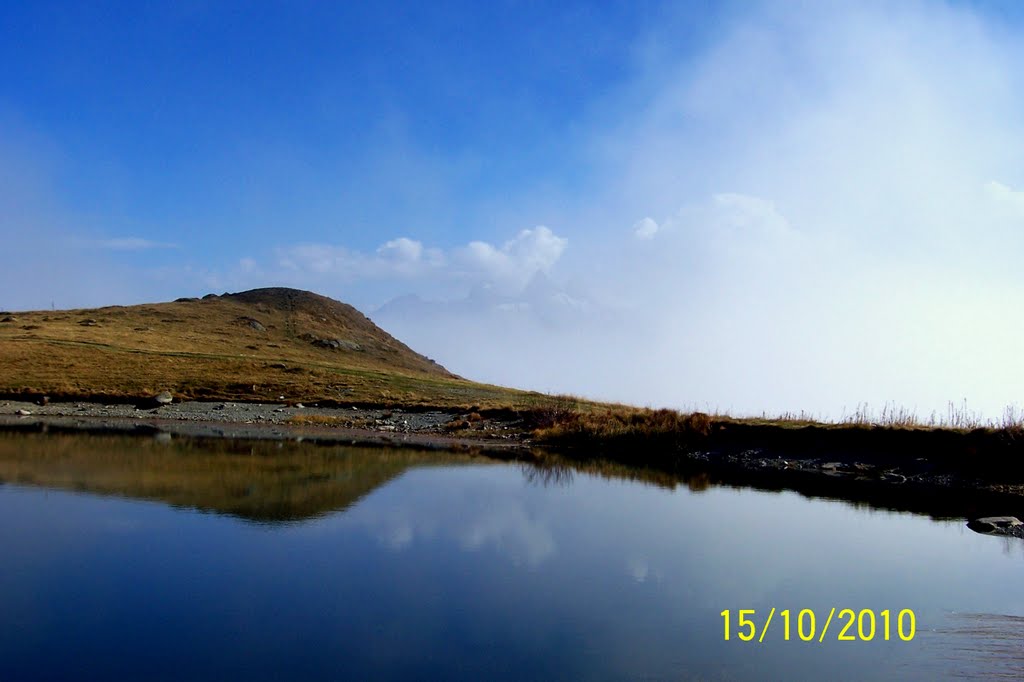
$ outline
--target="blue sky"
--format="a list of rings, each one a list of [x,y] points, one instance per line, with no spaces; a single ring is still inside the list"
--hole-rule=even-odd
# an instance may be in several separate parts
[[[42,3],[6,3],[0,18],[5,38],[0,44],[6,75],[0,83],[0,112],[15,136],[22,132],[44,138],[53,151],[52,190],[64,210],[89,216],[89,229],[99,234],[178,242],[188,248],[162,256],[213,268],[242,251],[255,255],[287,238],[336,241],[369,250],[388,238],[408,233],[445,247],[500,230],[481,218],[482,207],[541,187],[570,196],[590,179],[576,144],[604,97],[638,76],[638,51],[658,19],[684,10],[631,2],[592,5],[583,3]],[[673,36],[672,51],[686,52],[721,10],[690,3]]]
[[[1019,261],[1024,235],[1024,8],[1015,2],[792,2],[435,3],[3,3],[0,9],[0,230],[7,264],[0,271],[0,309],[126,304],[274,285],[297,286],[353,303],[411,345],[471,378],[643,404],[840,416],[863,405],[898,404],[925,416],[962,400],[990,417],[1021,401],[1024,367],[1016,345],[1024,326],[1009,314],[1024,296]]]

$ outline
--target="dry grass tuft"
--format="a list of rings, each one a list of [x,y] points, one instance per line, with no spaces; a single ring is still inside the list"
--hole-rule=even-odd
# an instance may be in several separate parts
[[[625,453],[642,451],[646,449],[669,450],[690,450],[698,448],[711,433],[713,424],[710,416],[701,412],[683,413],[666,409],[653,410],[645,409],[606,409],[586,412],[575,410],[557,410],[553,413],[551,425],[538,427],[533,433],[540,441],[551,444],[593,449],[599,451]]]
[[[453,419],[442,426],[442,429],[447,432],[451,432],[469,429],[471,425],[469,421],[465,419]]]
[[[287,420],[287,423],[296,426],[328,426],[350,428],[367,428],[370,424],[369,419],[346,416],[324,415],[294,415]]]

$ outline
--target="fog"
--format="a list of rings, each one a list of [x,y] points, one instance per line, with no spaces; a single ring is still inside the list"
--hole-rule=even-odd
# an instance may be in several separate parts
[[[19,187],[0,189],[8,223],[9,264],[1,279],[7,308],[122,303],[274,285],[300,286],[355,304],[395,336],[459,374],[480,381],[636,404],[751,414],[793,412],[830,419],[894,404],[927,420],[933,411],[945,415],[949,404],[997,420],[1007,406],[1021,405],[1024,382],[1021,257],[1024,237],[1024,43],[1009,28],[962,6],[938,2],[870,3],[743,3],[716,28],[706,45],[679,45],[676,36],[684,15],[664,16],[636,39],[632,77],[594,103],[572,127],[571,148],[579,179],[474,199],[480,237],[439,243],[416,232],[416,222],[372,225],[380,248],[362,252],[345,239],[304,241],[282,225],[279,243],[263,250],[243,239],[216,264],[193,265],[179,239],[106,232],[58,209]],[[21,173],[35,152],[0,145],[0,174],[36,188],[45,182]],[[445,182],[420,153],[416,172],[401,173],[401,193]],[[111,251],[144,251],[157,266],[129,268]],[[459,201],[458,192],[444,190],[436,201]]]
[[[550,310],[554,298],[513,292],[488,314],[467,302],[434,308],[428,316],[383,308],[374,317],[409,343],[456,371],[481,380],[646,405],[722,410],[738,414],[800,412],[832,418],[895,404],[925,418],[947,414],[949,403],[993,419],[1020,402],[1024,365],[1019,346],[1024,326],[1015,311],[1023,293],[1019,259],[1024,221],[1024,182],[1020,52],[1013,39],[962,9],[925,3],[854,8],[769,8],[736,21],[708,51],[678,65],[653,58],[643,85],[616,94],[636,101],[626,118],[592,138],[588,156],[602,169],[603,182],[592,190],[578,221],[550,228],[567,240],[561,258],[543,270],[573,297],[565,320]]]

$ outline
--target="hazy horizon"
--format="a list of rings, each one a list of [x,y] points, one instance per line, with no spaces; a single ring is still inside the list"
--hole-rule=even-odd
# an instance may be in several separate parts
[[[268,286],[297,286],[353,304],[415,350],[474,380],[635,404],[751,414],[796,412],[829,419],[894,404],[927,419],[953,405],[993,420],[1022,402],[1024,322],[1010,308],[1024,293],[1024,276],[1016,262],[1024,244],[1024,10],[1008,2],[613,3],[525,7],[512,3],[367,8],[157,5],[115,13],[63,4],[0,9],[9,40],[0,50],[11,75],[0,84],[0,219],[8,265],[0,271],[0,309],[47,309],[136,303]]]

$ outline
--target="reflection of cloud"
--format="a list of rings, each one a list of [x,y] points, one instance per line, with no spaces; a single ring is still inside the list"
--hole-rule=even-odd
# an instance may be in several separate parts
[[[400,550],[410,545],[414,537],[414,529],[407,525],[399,525],[389,529],[389,532],[382,536],[381,540],[384,545],[394,550]]]
[[[626,562],[626,574],[638,583],[652,582],[661,583],[663,576],[662,570],[658,568],[652,568],[648,557],[644,556],[630,556]]]
[[[509,555],[518,563],[524,563],[531,566],[537,566],[554,553],[555,549],[554,539],[549,530],[541,522],[529,518],[521,507],[506,507],[476,519],[458,533],[462,547],[469,550],[476,550],[488,546],[492,547]]]
[[[643,582],[647,579],[649,572],[649,566],[646,559],[639,557],[633,557],[627,560],[627,572],[632,578],[638,582]]]
[[[505,493],[492,490],[480,497],[446,497],[440,487],[424,493],[429,497],[394,494],[383,504],[361,504],[344,516],[345,523],[353,523],[368,530],[377,540],[381,546],[393,551],[406,551],[418,543],[446,541],[467,552],[492,551],[507,557],[515,563],[534,567],[541,564],[555,553],[556,545],[553,535],[544,521],[529,513],[516,491]],[[391,492],[400,488],[388,487]]]

